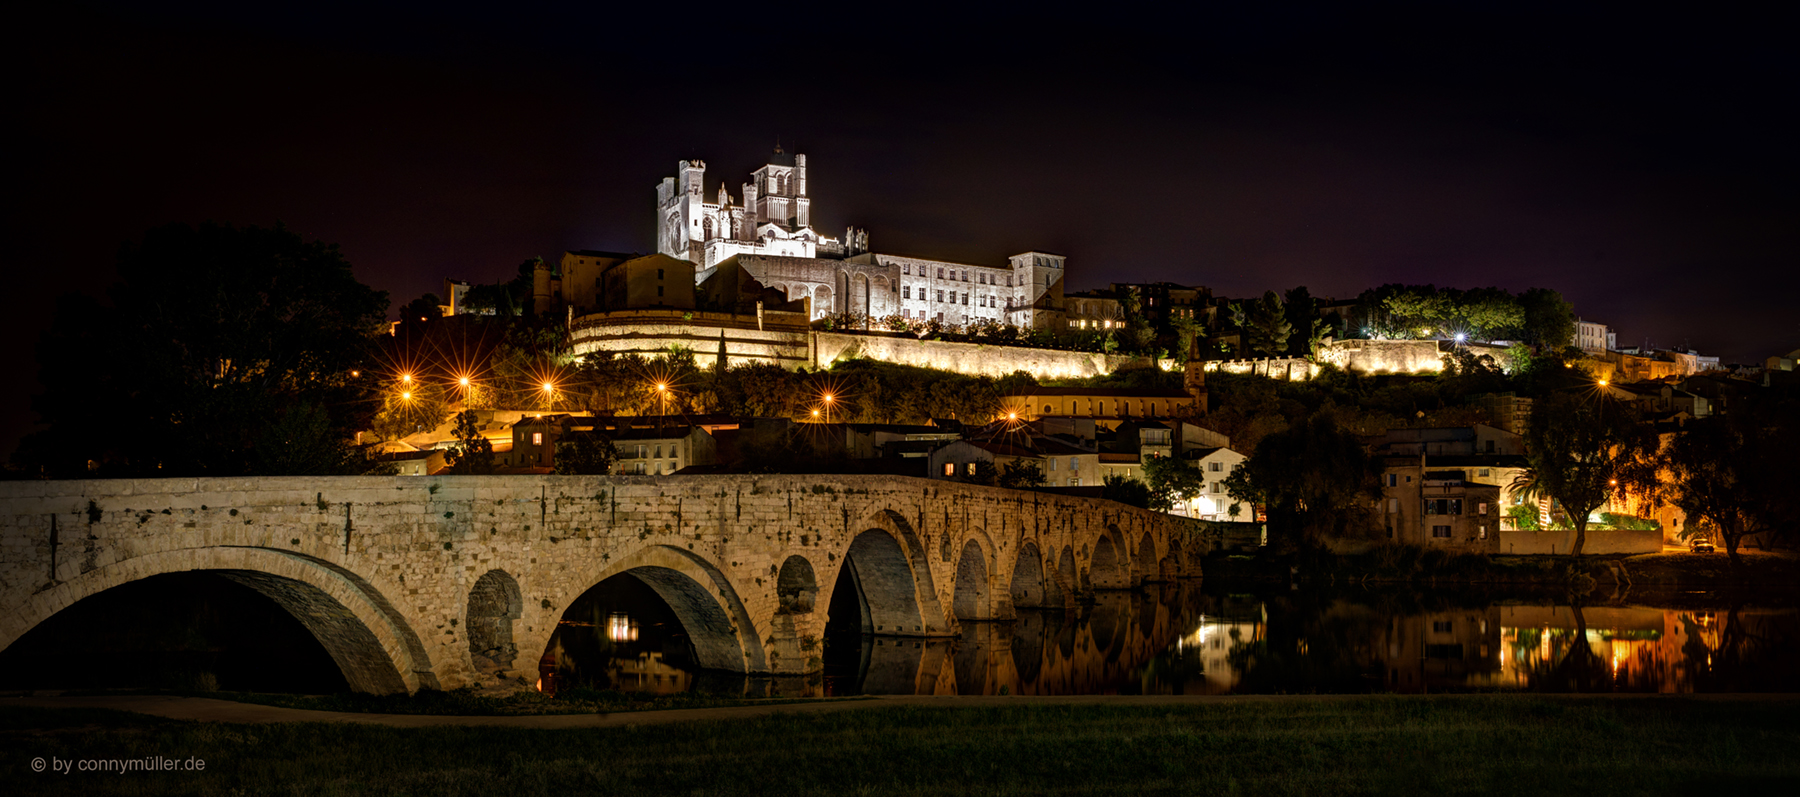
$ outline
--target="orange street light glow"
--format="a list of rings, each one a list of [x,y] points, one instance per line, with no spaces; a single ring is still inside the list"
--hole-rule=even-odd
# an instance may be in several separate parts
[[[409,392],[403,392],[400,397],[404,400],[411,400],[412,394]]]
[[[544,392],[549,393],[554,392],[554,387],[553,383],[549,382],[542,383],[542,388]]]
[[[409,373],[405,373],[407,374],[402,374],[401,379],[402,383],[411,383],[412,379],[412,375]]]
[[[655,386],[657,391],[662,392],[667,391],[667,384],[659,383]]]
[[[830,403],[835,399],[832,394],[826,393],[823,398],[825,402]]]
[[[470,377],[464,376],[459,378],[459,385],[466,388],[466,387],[470,386],[471,382]]]

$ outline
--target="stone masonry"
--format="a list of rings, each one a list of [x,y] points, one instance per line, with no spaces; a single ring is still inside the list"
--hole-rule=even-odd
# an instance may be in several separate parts
[[[659,592],[681,620],[704,667],[750,673],[803,673],[819,670],[818,645],[841,569],[858,591],[865,629],[881,636],[939,637],[960,634],[963,621],[1011,619],[1015,607],[1068,605],[1078,593],[1129,588],[1198,574],[1198,560],[1214,542],[1202,523],[1100,500],[886,476],[730,475],[682,477],[613,476],[310,477],[9,482],[0,491],[0,650],[74,602],[117,585],[162,573],[215,570],[266,595],[300,619],[333,657],[354,689],[377,693],[458,687],[535,676],[535,665],[567,605],[605,578],[628,572]]]

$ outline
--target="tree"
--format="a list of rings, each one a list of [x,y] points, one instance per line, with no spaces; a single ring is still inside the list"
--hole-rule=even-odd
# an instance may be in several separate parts
[[[1527,289],[1519,298],[1522,317],[1521,338],[1541,353],[1558,351],[1572,344],[1575,334],[1575,318],[1572,305],[1555,290],[1542,288]]]
[[[122,248],[118,281],[107,290],[110,306],[82,297],[65,297],[39,347],[40,378],[46,390],[33,400],[54,445],[28,446],[42,461],[23,463],[49,475],[87,474],[90,460],[106,475],[244,475],[285,460],[280,453],[257,453],[257,444],[285,437],[266,431],[307,404],[325,413],[324,435],[349,440],[373,412],[374,380],[355,376],[370,371],[375,336],[383,330],[387,296],[358,282],[337,247],[306,239],[283,228],[236,227],[209,223],[194,227],[179,224],[151,229],[140,243]],[[304,423],[312,426],[318,419],[307,410]]]
[[[555,459],[554,473],[561,475],[605,475],[613,472],[617,458],[617,450],[610,440],[597,431],[593,432],[576,432],[565,435],[557,441]]]
[[[1794,498],[1794,485],[1800,478],[1800,465],[1796,464],[1795,446],[1800,444],[1800,406],[1761,396],[1759,400],[1734,406],[1732,413],[1694,421],[1668,445],[1667,462],[1673,489],[1673,504],[1685,512],[1688,522],[1685,533],[1691,534],[1703,524],[1709,524],[1718,531],[1734,567],[1742,566],[1738,547],[1746,537],[1760,533],[1774,535],[1800,527],[1800,506]]]
[[[1149,487],[1142,481],[1117,474],[1110,474],[1103,477],[1103,485],[1102,498],[1141,508],[1148,509],[1151,505],[1151,493]]]
[[[1246,306],[1234,304],[1231,309],[1235,322],[1243,329],[1244,343],[1247,349],[1262,356],[1279,357],[1285,352],[1292,329],[1286,317],[1286,311],[1282,299],[1272,291],[1267,291],[1259,300],[1254,300]]]
[[[1006,464],[999,474],[996,482],[998,486],[1011,489],[1031,489],[1044,485],[1046,480],[1041,469],[1037,464],[1020,460],[1014,460]]]
[[[1204,473],[1173,457],[1146,456],[1143,460],[1142,465],[1149,492],[1149,508],[1167,513],[1176,505],[1186,503],[1204,490]]]
[[[353,447],[349,439],[333,433],[328,412],[316,404],[301,402],[290,407],[273,423],[263,428],[254,445],[256,473],[270,475],[332,475],[393,473],[392,466],[372,461],[362,452]]]
[[[1316,546],[1324,536],[1349,537],[1373,525],[1368,509],[1380,496],[1376,467],[1359,438],[1337,426],[1331,414],[1322,411],[1285,430],[1264,437],[1251,456],[1224,481],[1231,498],[1265,507],[1271,542],[1287,550]]]
[[[475,411],[465,410],[457,415],[454,433],[458,441],[450,448],[449,469],[452,474],[472,475],[489,474],[494,471],[494,454],[491,442],[482,434],[480,420]]]
[[[1525,436],[1527,459],[1540,491],[1562,505],[1577,533],[1569,554],[1581,555],[1590,515],[1621,490],[1620,482],[1655,480],[1651,457],[1657,448],[1654,430],[1641,423],[1635,409],[1603,392],[1575,390],[1555,393],[1536,402]]]

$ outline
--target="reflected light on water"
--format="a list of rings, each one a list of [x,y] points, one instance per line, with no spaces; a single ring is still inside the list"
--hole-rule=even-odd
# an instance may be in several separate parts
[[[633,642],[637,640],[639,630],[637,625],[627,613],[615,612],[608,615],[608,638],[614,642]]]

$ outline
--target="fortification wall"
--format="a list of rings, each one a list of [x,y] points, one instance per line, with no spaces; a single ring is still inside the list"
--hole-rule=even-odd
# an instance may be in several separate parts
[[[1107,374],[1118,368],[1130,366],[1152,367],[1157,364],[1151,359],[1089,352],[988,345],[972,343],[923,340],[907,335],[896,336],[817,332],[814,336],[814,367],[825,367],[838,360],[861,358],[951,371],[976,376],[1002,377],[1017,371],[1026,371],[1041,379],[1081,378]]]
[[[836,361],[860,358],[945,370],[975,376],[1003,377],[1021,369],[1043,379],[1079,378],[1104,375],[1122,367],[1173,367],[1173,361],[1090,352],[926,340],[905,334],[812,331],[803,321],[804,314],[766,313],[760,329],[755,316],[650,309],[597,314],[576,319],[571,331],[572,347],[577,356],[599,351],[655,357],[676,346],[693,351],[700,366],[711,367],[723,347],[728,367],[761,361],[789,368],[826,368]]]
[[[812,335],[803,313],[765,313],[759,324],[756,316],[669,310],[626,310],[577,318],[571,328],[571,346],[577,357],[596,352],[653,357],[667,353],[673,346],[691,350],[702,368],[715,364],[722,348],[729,368],[755,362],[774,363],[790,370],[812,364]]]

